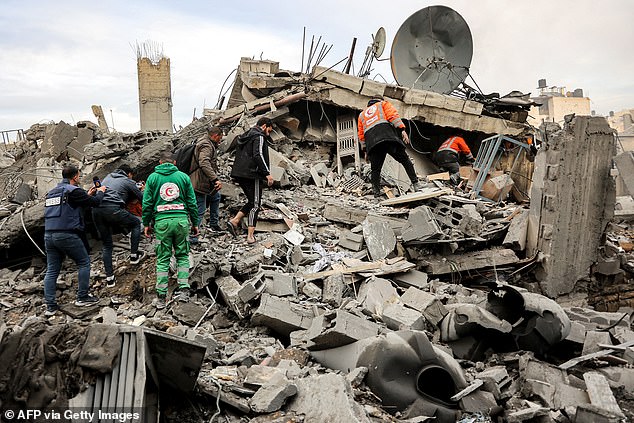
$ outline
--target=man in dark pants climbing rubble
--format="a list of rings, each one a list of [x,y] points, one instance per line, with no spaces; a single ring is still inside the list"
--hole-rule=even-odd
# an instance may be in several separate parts
[[[90,188],[88,192],[79,187],[81,173],[75,165],[66,165],[62,171],[62,181],[54,188],[47,193],[45,203],[45,232],[44,236],[47,261],[47,269],[44,281],[44,295],[47,308],[45,315],[52,316],[59,308],[56,299],[56,284],[64,258],[68,256],[74,260],[78,268],[78,286],[76,305],[81,307],[98,303],[98,298],[89,294],[90,258],[88,254],[84,223],[83,208],[99,206],[107,189],[105,184],[98,188],[94,186]]]
[[[106,287],[115,287],[115,279],[112,260],[113,246],[112,233],[130,233],[130,243],[131,247],[130,264],[138,264],[145,255],[144,251],[139,251],[139,245],[141,228],[139,219],[126,209],[126,205],[130,200],[135,199],[142,201],[144,195],[133,180],[134,172],[128,164],[122,164],[118,169],[106,176],[102,182],[108,189],[99,207],[92,209],[93,219],[98,230],[103,244],[102,257],[106,274]]]
[[[405,146],[410,143],[405,127],[397,111],[392,104],[380,98],[373,98],[368,102],[367,106],[358,117],[358,134],[361,144],[367,151],[371,166],[371,181],[374,196],[378,198],[381,194],[380,190],[381,170],[387,154],[391,156],[404,167],[415,191],[420,191],[424,187],[418,180],[414,167],[405,150]],[[395,128],[401,134],[399,138],[395,132]]]

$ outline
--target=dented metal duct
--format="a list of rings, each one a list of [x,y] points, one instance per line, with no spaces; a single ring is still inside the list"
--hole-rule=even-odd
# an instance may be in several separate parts
[[[462,389],[467,386],[461,367],[452,357],[440,349],[432,345],[424,333],[419,331],[397,331],[364,339],[345,346],[326,350],[310,352],[312,356],[323,365],[348,372],[359,367],[367,367],[368,371],[365,382],[372,392],[381,398],[385,410],[399,411],[408,414],[408,408],[416,403],[416,411],[425,415],[434,415],[439,422],[451,422],[455,421],[458,404],[450,398]]]
[[[462,304],[454,306],[440,324],[441,340],[450,345],[456,357],[473,360],[479,360],[487,349],[502,352],[523,349],[542,354],[546,352],[554,345],[564,340],[569,334],[571,325],[568,317],[562,308],[553,300],[539,294],[530,293],[507,284],[498,284],[489,291],[485,308],[472,304]]]

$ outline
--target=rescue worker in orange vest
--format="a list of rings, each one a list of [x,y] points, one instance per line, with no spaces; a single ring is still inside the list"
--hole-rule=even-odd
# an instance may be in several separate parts
[[[415,191],[421,190],[423,186],[418,180],[414,167],[405,149],[405,145],[410,143],[405,126],[397,111],[391,103],[380,98],[373,98],[368,102],[367,106],[358,117],[358,134],[362,147],[366,149],[371,165],[371,183],[374,196],[378,198],[381,194],[380,188],[381,170],[387,154],[391,156],[404,167]],[[396,135],[395,128],[401,136]]]
[[[460,157],[463,156],[466,163],[469,164],[473,164],[474,158],[464,139],[460,136],[456,135],[445,140],[434,155],[434,161],[441,169],[450,173],[450,180],[452,184],[457,185],[460,183]]]

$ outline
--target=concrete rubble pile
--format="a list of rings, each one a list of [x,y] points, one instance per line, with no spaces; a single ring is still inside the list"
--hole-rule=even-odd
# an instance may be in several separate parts
[[[92,351],[72,368],[49,370],[49,386],[58,386],[44,398],[32,388],[0,395],[3,404],[52,406],[55,400],[84,405],[95,400],[105,377],[132,378],[145,394],[133,403],[155,411],[160,407],[165,421],[208,421],[221,416],[227,421],[278,422],[309,421],[356,422],[384,421],[497,422],[619,422],[634,418],[634,334],[632,327],[633,233],[624,217],[612,217],[615,201],[611,172],[614,141],[600,118],[576,117],[563,128],[549,128],[534,162],[523,155],[519,169],[511,164],[520,152],[508,150],[489,176],[503,175],[504,184],[489,197],[472,192],[468,168],[459,189],[451,186],[426,155],[409,150],[419,174],[428,178],[425,190],[409,193],[396,166],[385,168],[386,200],[370,196],[369,165],[337,153],[337,122],[356,115],[375,94],[388,98],[424,138],[413,136],[412,144],[433,152],[454,127],[471,131],[478,143],[495,134],[522,138],[529,130],[525,124],[487,116],[480,103],[358,78],[319,67],[310,75],[281,71],[275,62],[243,59],[226,110],[213,110],[176,133],[108,134],[89,122],[32,126],[24,144],[7,147],[0,184],[7,197],[0,203],[0,244],[6,251],[0,275],[0,354],[9,354],[11,345],[29,345],[34,327],[48,337],[65,324],[74,327],[76,349]],[[92,236],[92,284],[101,307],[77,308],[71,304],[77,282],[73,267],[65,267],[57,283],[62,314],[44,319],[42,285],[46,259],[32,244],[42,245],[43,195],[57,182],[64,159],[80,164],[84,181],[108,173],[124,162],[138,169],[140,180],[151,172],[161,150],[175,148],[201,135],[208,123],[221,125],[227,133],[219,160],[222,188],[221,223],[242,205],[241,191],[229,181],[233,139],[263,115],[273,118],[275,126],[271,156],[275,185],[266,192],[256,231],[257,245],[205,230],[190,255],[191,281],[197,293],[189,303],[170,301],[164,310],[154,309],[154,259],[151,239],[141,243],[150,256],[137,267],[127,265],[127,237],[115,241],[116,288],[106,288],[98,240]],[[142,378],[122,371],[124,359],[148,344]],[[16,375],[0,366],[0,386],[6,387]],[[60,381],[80,372],[76,386],[61,386]],[[564,217],[557,210],[573,214],[575,208],[583,210],[584,218]],[[594,159],[578,170],[584,151]],[[576,145],[577,161],[565,153]]]

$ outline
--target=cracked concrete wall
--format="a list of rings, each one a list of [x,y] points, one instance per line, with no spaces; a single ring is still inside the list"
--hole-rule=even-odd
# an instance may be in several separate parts
[[[588,269],[596,260],[601,238],[608,221],[612,218],[615,198],[614,179],[609,175],[615,150],[613,132],[603,117],[580,116],[575,118],[561,130],[549,133],[547,141],[540,150],[536,159],[536,169],[533,180],[527,249],[528,256],[541,251],[543,256],[536,275],[545,294],[552,297],[572,292],[578,280],[588,275]]]
[[[156,130],[173,132],[172,110],[171,87],[170,60],[162,57],[158,63],[154,63],[148,58],[143,57],[137,60],[139,92],[140,121],[141,131],[149,131]]]

